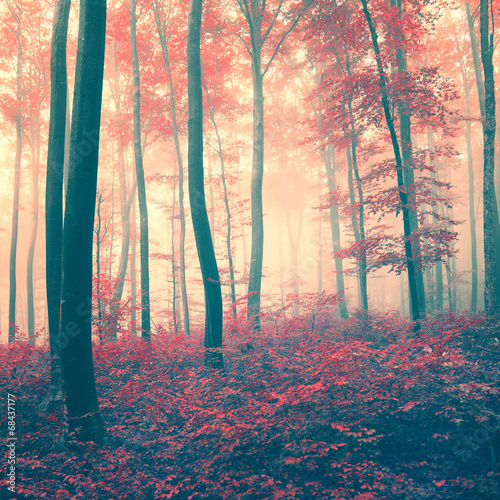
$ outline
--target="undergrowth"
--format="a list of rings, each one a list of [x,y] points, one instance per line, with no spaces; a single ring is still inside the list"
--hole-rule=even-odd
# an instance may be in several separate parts
[[[260,334],[250,335],[235,323],[229,327],[225,337],[224,371],[214,371],[204,366],[204,353],[200,338],[173,337],[161,328],[150,344],[129,338],[94,345],[94,358],[101,411],[109,439],[104,447],[71,442],[65,438],[63,404],[44,414],[38,409],[48,391],[49,369],[47,350],[20,342],[0,348],[0,379],[4,408],[0,416],[2,432],[7,435],[7,393],[16,394],[17,474],[15,495],[8,496],[5,474],[2,478],[2,498],[57,499],[290,499],[500,499],[500,440],[498,356],[494,324],[484,345],[484,323],[477,317],[448,315],[433,319],[417,338],[409,334],[409,325],[398,315],[392,313],[342,322],[310,317],[266,322]],[[481,330],[484,349],[475,348],[474,337]]]

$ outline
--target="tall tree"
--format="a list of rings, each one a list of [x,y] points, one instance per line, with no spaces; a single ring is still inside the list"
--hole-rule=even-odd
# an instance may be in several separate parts
[[[80,6],[80,16],[70,146],[70,153],[63,239],[61,320],[62,340],[61,350],[62,372],[65,391],[69,432],[74,434],[79,441],[93,441],[101,445],[106,437],[99,410],[94,373],[91,330],[93,229],[96,198],[104,58],[106,15],[106,0],[82,0]]]
[[[51,362],[51,393],[53,398],[60,393],[61,376],[60,357],[60,321],[62,246],[63,218],[63,175],[65,155],[65,143],[70,139],[66,135],[67,103],[67,75],[66,52],[70,0],[59,0],[55,3],[51,51],[51,90],[49,132],[47,159],[46,190],[45,199],[46,281],[48,320]]]
[[[403,165],[403,175],[404,183],[408,191],[410,224],[412,251],[415,262],[415,270],[419,311],[421,317],[425,317],[426,307],[425,292],[423,274],[423,267],[418,257],[421,251],[419,237],[415,234],[418,230],[418,223],[415,186],[415,177],[413,163],[413,150],[411,130],[411,115],[408,104],[405,100],[401,100],[398,107],[401,149]],[[404,82],[408,78],[406,46],[403,33],[401,32],[402,28],[398,28],[396,36],[396,57],[397,65],[400,81]],[[403,18],[403,0],[391,0],[391,3],[394,7],[396,11],[395,15],[399,18],[400,24]]]
[[[178,171],[179,207],[180,229],[179,269],[181,290],[181,296],[183,312],[184,328],[185,333],[189,336],[190,332],[189,307],[187,297],[186,274],[185,251],[185,238],[186,234],[185,219],[184,196],[184,171],[177,120],[177,113],[174,93],[174,89],[170,59],[166,35],[166,21],[164,16],[163,3],[160,7],[158,0],[155,0],[154,5],[155,20],[160,40],[165,68],[167,70],[169,89],[169,99],[172,123],[172,129],[175,147]]]
[[[376,61],[383,112],[390,135],[395,159],[395,165],[397,176],[398,189],[403,217],[404,233],[404,243],[408,277],[410,300],[412,308],[411,312],[416,331],[420,329],[419,317],[420,319],[419,309],[415,268],[413,252],[411,241],[410,214],[408,202],[408,195],[405,189],[403,173],[403,162],[401,154],[401,150],[394,125],[394,119],[391,112],[387,91],[387,78],[383,65],[378,41],[378,37],[374,23],[370,13],[368,9],[367,0],[360,0],[369,29]]]
[[[15,341],[16,325],[16,271],[19,216],[19,204],[21,173],[22,147],[21,108],[21,104],[23,96],[22,63],[23,52],[22,43],[22,20],[23,12],[22,5],[15,1],[7,0],[7,6],[16,26],[8,26],[14,32],[17,42],[16,79],[16,100],[17,108],[15,114],[14,120],[16,132],[16,147],[14,171],[14,182],[13,205],[9,274],[10,279],[9,286],[9,322],[8,339],[9,343]]]
[[[149,234],[148,215],[141,140],[141,101],[140,78],[139,62],[137,48],[137,19],[136,14],[137,0],[130,0],[129,5],[130,27],[130,38],[133,78],[133,122],[134,154],[138,191],[138,197],[140,221],[140,249],[141,271],[141,316],[142,338],[146,339],[150,339],[150,305],[149,282]]]
[[[499,243],[500,237],[500,229],[494,179],[494,170],[496,119],[495,111],[496,105],[493,58],[493,54],[495,46],[494,37],[495,32],[493,6],[492,0],[480,0],[480,27],[481,57],[484,74],[484,96],[485,100],[483,126],[484,156],[483,187],[483,213],[484,235],[485,285],[485,309],[488,316],[493,316],[497,314],[500,303],[500,265],[499,261],[500,247]],[[491,6],[491,23],[489,12]]]
[[[300,7],[288,27],[284,29],[267,63],[263,64],[262,57],[263,46],[267,41],[280,16],[289,17],[293,12],[286,16],[282,9],[283,0],[280,1],[273,13],[266,12],[266,0],[236,0],[247,22],[249,33],[249,44],[242,38],[251,60],[253,91],[253,146],[251,196],[251,206],[252,236],[247,309],[248,319],[255,329],[260,329],[260,301],[263,261],[264,227],[263,219],[262,188],[264,168],[264,102],[263,79],[286,38],[294,28],[304,13],[313,2],[310,0]],[[269,20],[267,27],[262,25],[265,18]]]
[[[207,211],[204,184],[203,155],[203,105],[201,59],[200,51],[202,6],[202,0],[190,0],[187,40],[188,98],[188,175],[189,193],[194,232],[203,281],[205,298],[205,348],[222,348],[223,310],[221,288],[218,269],[214,251]],[[216,354],[215,357],[209,355],[209,359],[217,366],[221,366],[222,360],[222,354]]]

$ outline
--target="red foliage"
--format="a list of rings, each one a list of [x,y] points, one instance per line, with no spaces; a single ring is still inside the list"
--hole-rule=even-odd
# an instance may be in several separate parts
[[[102,449],[63,440],[63,408],[42,414],[37,406],[46,393],[49,373],[47,351],[20,342],[0,350],[0,387],[17,396],[18,473],[17,492],[25,498],[100,499],[291,498],[384,499],[411,498],[455,499],[464,498],[494,498],[498,493],[497,457],[500,446],[498,431],[498,388],[494,376],[496,359],[471,353],[468,344],[477,322],[469,317],[445,316],[434,321],[418,338],[408,336],[409,324],[395,313],[355,319],[345,323],[318,320],[312,329],[310,317],[279,322],[279,330],[266,326],[245,355],[241,351],[241,332],[234,330],[226,335],[224,372],[212,371],[204,366],[201,341],[179,337],[169,339],[165,331],[150,344],[120,340],[95,347],[95,365],[102,414],[108,430],[109,442]],[[5,412],[0,417],[2,427],[6,429]]]

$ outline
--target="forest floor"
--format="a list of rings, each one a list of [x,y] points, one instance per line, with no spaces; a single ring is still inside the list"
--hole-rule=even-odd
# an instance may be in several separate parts
[[[264,326],[261,334],[252,338],[234,330],[225,335],[224,372],[206,368],[200,338],[157,336],[149,343],[127,339],[95,345],[94,354],[98,395],[109,442],[103,447],[72,442],[65,437],[63,404],[43,413],[39,408],[48,391],[49,369],[47,348],[33,347],[22,342],[0,347],[0,384],[3,401],[0,418],[4,447],[3,472],[7,466],[7,394],[15,394],[16,474],[16,495],[9,494],[5,472],[0,479],[0,498],[59,499],[313,499],[500,499],[500,387],[498,365],[500,360],[499,325],[474,315],[445,315],[433,318],[417,338],[410,335],[407,321],[393,313],[340,322],[321,318],[298,318]]]

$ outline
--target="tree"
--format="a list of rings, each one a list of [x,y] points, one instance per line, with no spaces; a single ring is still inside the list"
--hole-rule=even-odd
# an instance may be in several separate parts
[[[196,244],[203,280],[205,299],[205,347],[211,349],[222,348],[223,310],[221,288],[219,274],[212,241],[205,198],[203,160],[203,105],[201,59],[200,52],[202,5],[202,0],[190,0],[187,40],[188,98],[188,177],[190,204]],[[221,366],[223,356],[216,353],[215,357],[209,356],[215,366]]]
[[[420,316],[425,317],[426,309],[425,290],[423,276],[423,267],[418,256],[420,255],[420,242],[417,234],[418,228],[418,222],[415,189],[415,181],[413,161],[413,151],[411,129],[411,112],[410,114],[408,103],[403,100],[398,107],[400,130],[400,137],[403,166],[403,175],[404,183],[408,191],[410,224],[411,235],[412,252],[415,262],[415,270],[419,310]],[[404,82],[407,77],[407,55],[403,32],[403,28],[399,26],[402,21],[405,22],[403,18],[403,0],[391,0],[391,4],[396,10],[395,16],[397,16],[399,22],[395,23],[398,31],[396,35],[396,58],[399,76]]]
[[[9,324],[8,339],[9,343],[15,341],[16,329],[16,293],[17,289],[16,282],[17,240],[18,241],[20,184],[21,174],[22,146],[21,111],[22,94],[23,90],[22,67],[23,48],[22,47],[22,18],[23,12],[22,5],[15,1],[8,0],[7,5],[8,9],[14,20],[16,27],[9,26],[15,35],[17,43],[16,78],[16,102],[17,106],[14,118],[14,122],[16,131],[16,149],[14,171],[14,183],[13,204],[12,227],[10,253],[9,280]]]
[[[410,215],[408,201],[408,195],[404,189],[403,166],[401,151],[394,125],[394,119],[391,113],[387,92],[386,76],[381,57],[376,29],[367,5],[367,0],[361,0],[363,10],[369,29],[375,55],[379,80],[379,85],[381,96],[381,102],[387,126],[389,130],[395,158],[395,166],[397,174],[397,180],[399,196],[403,215],[404,233],[404,244],[407,267],[408,278],[411,306],[412,319],[415,323],[415,330],[420,330],[419,317],[420,319],[414,259],[411,240]]]
[[[160,6],[158,0],[154,0],[154,6],[155,20],[160,40],[165,68],[168,74],[169,90],[169,99],[172,123],[172,129],[178,167],[179,210],[180,226],[180,250],[179,255],[180,259],[179,268],[184,326],[184,331],[188,336],[190,333],[189,307],[188,305],[186,279],[185,248],[185,237],[186,233],[185,222],[184,195],[184,170],[180,145],[174,89],[170,59],[166,35],[165,18],[160,14],[164,14],[163,5],[160,12]],[[173,276],[174,284],[175,289],[175,276]]]
[[[142,338],[146,339],[150,339],[150,307],[149,284],[149,240],[148,215],[141,140],[141,101],[140,78],[139,64],[137,48],[137,42],[136,27],[137,23],[136,12],[137,0],[130,0],[129,4],[130,26],[130,40],[133,75],[133,120],[134,154],[138,191],[138,195],[140,222],[140,250],[141,272],[141,316]]]
[[[66,49],[70,0],[58,0],[55,6],[54,14],[51,53],[51,87],[50,112],[45,201],[46,249],[46,283],[49,337],[51,360],[51,392],[54,396],[59,393],[61,381],[60,352],[60,312],[62,268],[63,196],[63,177],[65,150],[65,143],[70,139],[66,135],[67,93],[67,78]]]
[[[255,329],[260,329],[260,301],[263,261],[264,227],[263,221],[262,188],[264,168],[264,103],[263,80],[282,44],[312,3],[310,0],[302,6],[294,16],[293,11],[285,15],[282,9],[283,0],[281,0],[272,15],[266,12],[266,0],[236,0],[246,20],[249,32],[249,43],[240,38],[244,43],[251,60],[253,91],[253,144],[251,206],[252,234],[247,311],[248,319]],[[292,21],[282,34],[275,45],[274,50],[267,63],[262,64],[262,49],[281,15],[289,19],[292,15]],[[267,27],[263,26],[263,18],[270,19]]]
[[[494,39],[493,1],[488,0],[480,0],[480,27],[481,57],[484,74],[484,106],[483,129],[484,154],[483,193],[484,254],[485,268],[485,311],[488,316],[493,316],[497,314],[500,303],[500,265],[499,261],[500,247],[500,229],[494,179],[494,167],[496,122],[495,107],[496,109],[493,56],[495,46]],[[492,12],[491,31],[489,16],[490,3]]]
[[[73,105],[67,190],[64,220],[62,270],[61,331],[61,356],[69,432],[74,434],[77,439],[102,444],[105,439],[105,432],[99,410],[94,374],[91,329],[93,228],[95,211],[98,164],[105,40],[106,10],[106,0],[82,0],[81,4]]]

